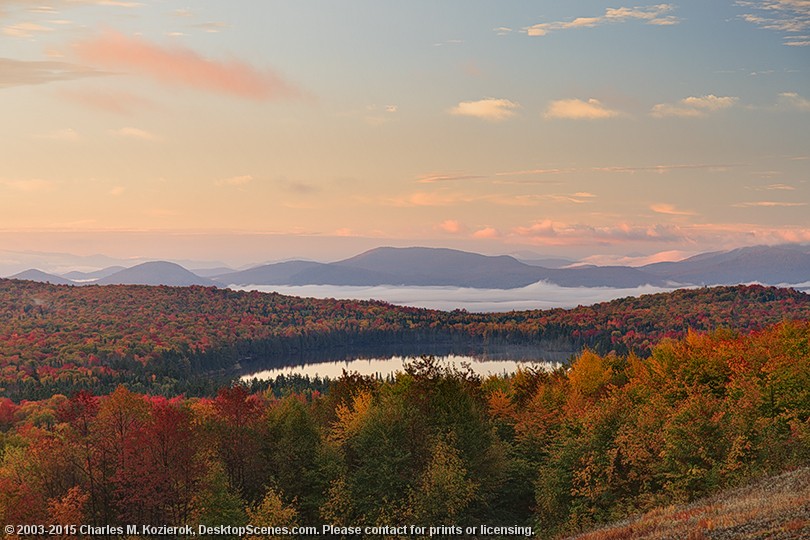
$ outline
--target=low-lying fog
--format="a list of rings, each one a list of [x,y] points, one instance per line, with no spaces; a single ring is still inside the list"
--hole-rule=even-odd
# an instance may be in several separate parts
[[[624,297],[670,291],[671,289],[652,286],[645,286],[634,288],[577,288],[563,287],[545,282],[538,282],[522,288],[512,289],[484,289],[444,287],[375,286],[371,287],[318,285],[297,286],[269,285],[229,286],[235,290],[253,290],[305,297],[351,299],[370,299],[381,300],[395,304],[443,310],[465,309],[471,312],[499,312],[534,309],[567,308],[598,303]]]

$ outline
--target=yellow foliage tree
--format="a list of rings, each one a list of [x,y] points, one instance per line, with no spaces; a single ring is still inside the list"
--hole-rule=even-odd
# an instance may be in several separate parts
[[[297,525],[298,514],[295,508],[284,504],[279,494],[273,488],[268,488],[267,492],[259,504],[246,510],[251,526],[258,527],[285,528],[289,531]],[[262,540],[267,539],[278,540],[289,537],[289,534],[281,534],[277,535],[247,536],[247,540]]]
[[[580,393],[586,397],[596,396],[599,392],[609,384],[613,376],[613,371],[606,359],[595,353],[589,350],[585,350],[580,356],[569,371],[568,376],[572,391]]]

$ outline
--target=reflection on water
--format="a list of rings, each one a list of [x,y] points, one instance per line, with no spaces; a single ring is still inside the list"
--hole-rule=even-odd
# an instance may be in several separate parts
[[[348,372],[357,372],[363,375],[377,376],[385,378],[398,372],[404,371],[403,363],[415,358],[415,356],[394,356],[387,358],[358,358],[350,360],[313,363],[302,365],[287,366],[255,372],[242,376],[241,380],[248,381],[254,378],[262,380],[273,379],[280,375],[288,376],[293,375],[327,378],[337,378],[341,376],[344,370]],[[492,359],[479,356],[451,355],[445,355],[438,357],[444,365],[452,364],[461,369],[463,363],[468,364],[476,374],[483,376],[514,373],[520,367],[531,367],[547,369],[553,369],[558,366],[560,362],[549,362],[542,360],[528,360]]]

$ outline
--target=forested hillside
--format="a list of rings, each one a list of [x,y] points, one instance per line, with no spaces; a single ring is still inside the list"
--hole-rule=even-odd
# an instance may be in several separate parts
[[[125,524],[223,525],[351,527],[406,525],[439,525],[531,527],[535,537],[546,538],[581,530],[656,506],[691,500],[760,475],[809,463],[810,457],[810,323],[784,323],[746,335],[724,330],[660,342],[648,356],[582,353],[570,368],[549,372],[524,370],[512,376],[482,379],[466,371],[442,366],[429,356],[413,362],[392,382],[347,375],[335,382],[327,395],[307,392],[276,399],[271,393],[251,394],[239,386],[221,389],[215,398],[166,398],[143,395],[121,387],[105,397],[83,393],[18,404],[0,398],[0,524],[90,524],[112,527]],[[380,537],[362,533],[352,537]]]
[[[756,286],[704,288],[631,298],[581,308],[487,314],[426,310],[370,301],[304,299],[271,293],[244,292],[208,287],[160,287],[121,285],[75,287],[0,279],[0,394],[15,399],[38,399],[88,388],[107,393],[123,382],[132,390],[167,395],[212,395],[220,383],[212,374],[225,374],[239,361],[249,359],[283,359],[291,355],[334,349],[350,350],[363,345],[427,344],[439,342],[532,344],[552,340],[569,344],[572,351],[588,346],[601,353],[634,351],[644,356],[662,337],[681,337],[690,329],[705,330],[726,327],[746,332],[786,319],[810,320],[810,296],[793,290]]]

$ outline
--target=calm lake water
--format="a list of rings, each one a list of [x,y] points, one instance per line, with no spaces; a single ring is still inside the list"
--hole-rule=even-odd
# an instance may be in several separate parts
[[[313,363],[303,365],[287,366],[254,372],[241,377],[245,382],[255,378],[262,380],[275,378],[279,375],[299,375],[313,377],[317,376],[321,377],[336,378],[340,377],[345,369],[348,372],[357,372],[363,375],[378,375],[384,378],[395,373],[404,371],[403,363],[418,357],[412,356],[394,356],[387,358],[360,358],[349,360]],[[529,359],[523,360],[495,359],[478,356],[452,355],[438,356],[444,366],[450,364],[461,367],[462,363],[468,363],[474,372],[482,376],[514,373],[520,366],[527,367],[542,367],[546,369],[553,369],[560,363]]]

